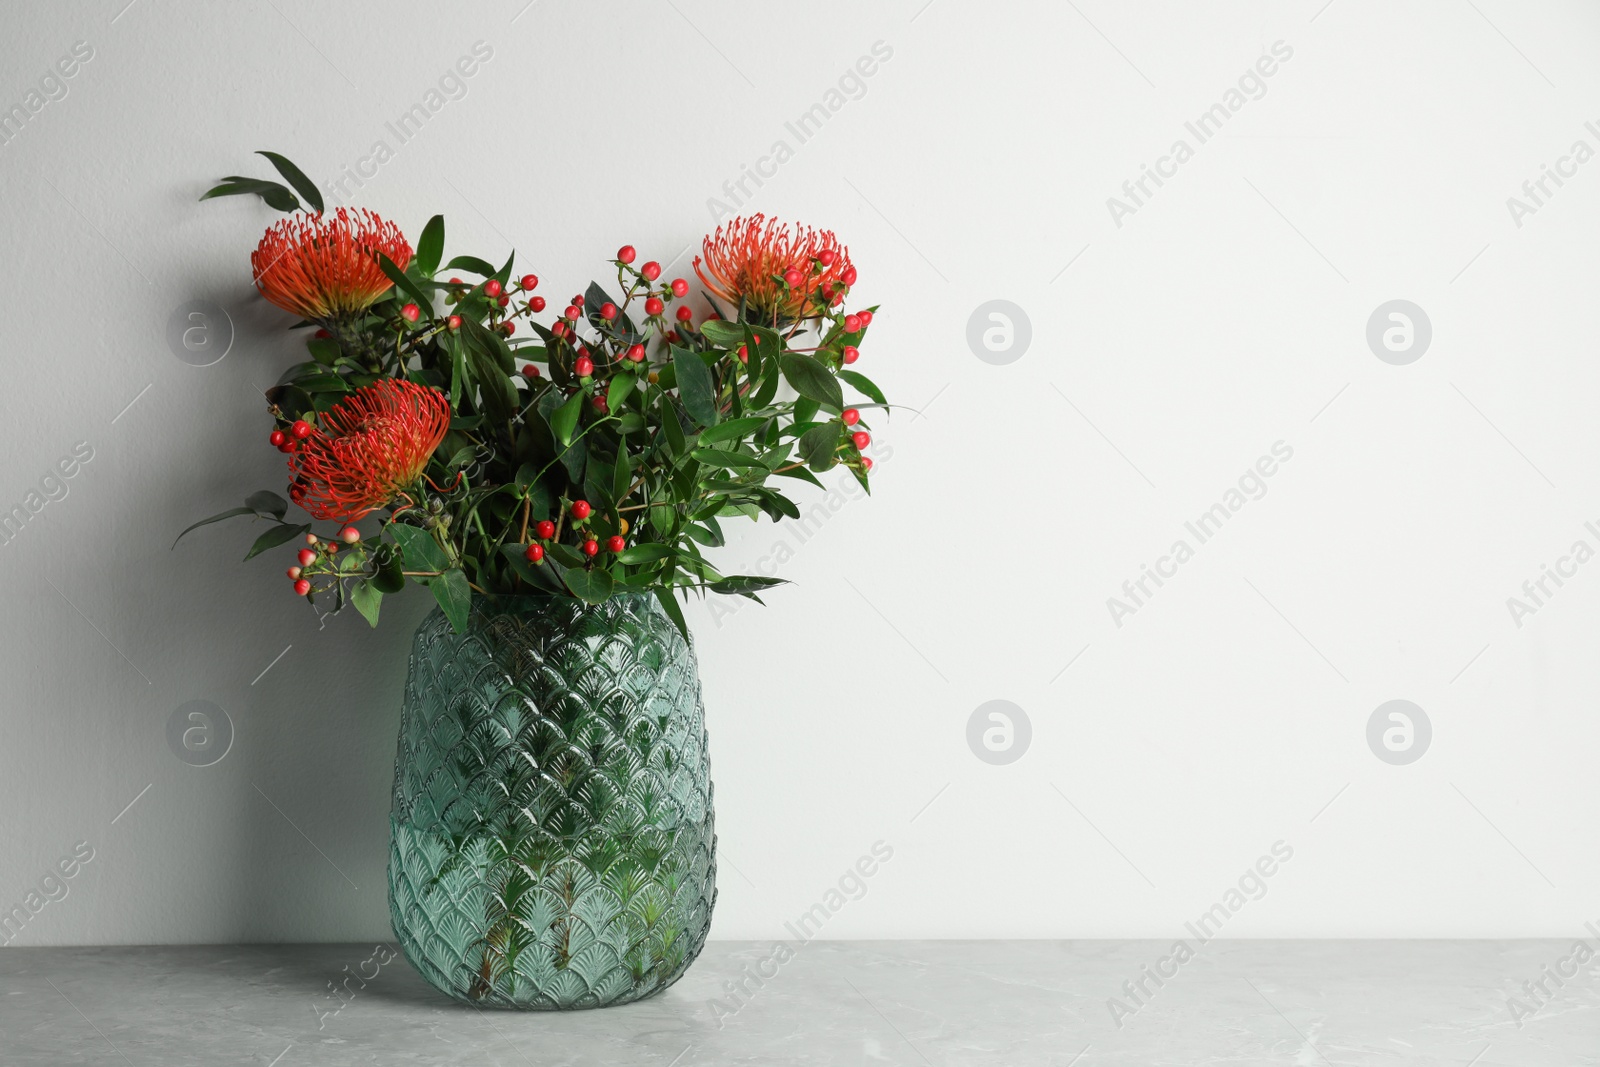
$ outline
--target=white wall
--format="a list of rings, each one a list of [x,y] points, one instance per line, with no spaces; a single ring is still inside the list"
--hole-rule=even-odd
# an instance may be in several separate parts
[[[1595,303],[1600,162],[1588,162],[1518,225],[1506,200],[1579,141],[1600,150],[1594,5],[1473,0],[1151,3],[906,0],[880,4],[564,3],[244,4],[109,0],[91,5],[12,5],[0,99],[8,107],[81,40],[94,55],[0,152],[0,228],[8,302],[0,502],[18,502],[79,441],[94,455],[1,553],[1,906],[10,907],[81,840],[94,856],[25,927],[16,944],[376,938],[384,935],[388,793],[405,653],[424,600],[391,604],[375,633],[353,612],[320,628],[286,587],[280,554],[242,566],[246,527],[215,526],[168,550],[180,527],[281,478],[259,394],[294,357],[283,316],[252,293],[247,256],[274,213],[253,201],[194,202],[211,178],[268,171],[253,149],[282,150],[323,180],[357,160],[479,40],[494,54],[357,197],[415,235],[433,211],[448,215],[449,252],[518,256],[557,295],[578,290],[622,242],[664,261],[709,229],[722,187],[785,140],[793,154],[745,205],[838,230],[861,268],[860,295],[883,306],[860,367],[925,415],[884,426],[875,496],[841,505],[808,541],[764,522],[726,551],[729,569],[754,568],[787,539],[789,587],[733,614],[694,613],[711,725],[723,867],[716,936],[775,937],[881,838],[894,856],[826,926],[826,936],[1175,936],[1280,840],[1294,853],[1226,926],[1229,935],[1566,935],[1600,914],[1595,827],[1600,561],[1583,566],[1518,626],[1506,602],[1579,539],[1600,549]],[[191,699],[224,707],[236,731],[226,758],[204,769],[179,762],[165,738],[169,716]],[[224,306],[237,330],[226,359],[197,369],[168,349],[168,315],[200,299]],[[1425,708],[1434,734],[1425,757],[1391,766],[1367,747],[1368,717],[1391,698]],[[1424,308],[1434,336],[1422,359],[1391,366],[1368,349],[1368,316],[1393,298]],[[1023,759],[991,766],[968,749],[968,717],[995,698],[1023,707],[1033,732]],[[1020,360],[992,366],[968,348],[968,317],[995,298],[1026,310],[1033,341]],[[1205,545],[1184,530],[1280,440],[1293,454]],[[1206,144],[1185,129],[1279,40],[1293,53]],[[893,53],[804,145],[787,128],[879,42]],[[1195,152],[1136,212],[1114,221],[1106,202],[1181,137]],[[1195,555],[1118,626],[1106,602],[1182,537]]]

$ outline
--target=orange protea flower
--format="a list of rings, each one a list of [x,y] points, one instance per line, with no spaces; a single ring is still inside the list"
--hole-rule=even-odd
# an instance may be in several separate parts
[[[837,304],[842,288],[854,283],[856,273],[844,248],[831,231],[819,231],[797,225],[793,229],[761,214],[730,220],[703,240],[703,256],[693,259],[694,271],[711,293],[736,306],[742,301],[754,317],[796,319],[816,310],[816,304]]]
[[[366,310],[394,285],[377,263],[377,253],[382,253],[404,271],[413,253],[401,230],[370,211],[339,208],[331,215],[299,214],[286,218],[267,230],[252,257],[253,278],[261,294],[274,305],[310,320],[324,321]]]
[[[351,522],[390,502],[417,482],[450,425],[449,400],[437,390],[405,380],[386,378],[359,389],[319,418],[321,424],[300,444],[289,464],[293,476],[289,496],[315,518]]]

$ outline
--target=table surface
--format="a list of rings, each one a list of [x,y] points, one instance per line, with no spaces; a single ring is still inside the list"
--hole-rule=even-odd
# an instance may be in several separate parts
[[[922,941],[773,943],[713,941],[679,984],[651,1000],[618,1008],[566,1013],[487,1011],[459,1005],[432,991],[400,956],[383,965],[394,946],[353,945],[16,948],[0,949],[0,1063],[7,1067],[249,1065],[288,1067],[619,1064],[664,1067],[746,1064],[1000,1065],[1057,1067],[1386,1064],[1557,1067],[1600,1064],[1600,957],[1575,958],[1573,941],[1220,941],[1191,942],[1192,958],[1179,962],[1167,941]]]

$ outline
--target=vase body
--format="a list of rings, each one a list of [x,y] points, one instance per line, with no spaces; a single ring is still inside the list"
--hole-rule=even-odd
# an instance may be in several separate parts
[[[596,606],[561,597],[475,598],[465,633],[457,634],[436,608],[416,631],[408,669],[393,791],[388,884],[393,929],[406,956],[431,986],[473,1005],[553,1010],[598,1007],[633,1001],[660,992],[680,977],[704,946],[715,897],[715,839],[706,732],[693,650],[651,596],[628,594]]]

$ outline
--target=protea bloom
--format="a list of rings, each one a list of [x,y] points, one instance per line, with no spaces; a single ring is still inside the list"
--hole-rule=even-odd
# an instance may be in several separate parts
[[[800,318],[816,310],[816,303],[830,304],[847,271],[854,277],[848,253],[831,231],[820,231],[796,224],[793,230],[761,214],[728,221],[703,240],[703,254],[692,261],[697,276],[711,293],[736,306],[742,301],[753,318]],[[780,279],[791,270],[798,274],[798,282],[785,286]]]
[[[394,285],[378,264],[377,253],[382,253],[404,271],[413,253],[400,229],[368,210],[338,208],[332,215],[297,214],[286,218],[267,230],[252,257],[253,278],[259,291],[273,304],[307,319],[325,323],[366,310]]]
[[[292,498],[314,518],[352,522],[392,500],[417,482],[450,425],[450,410],[447,398],[437,390],[404,380],[387,378],[361,388],[319,418],[320,425],[302,442],[290,462]]]

